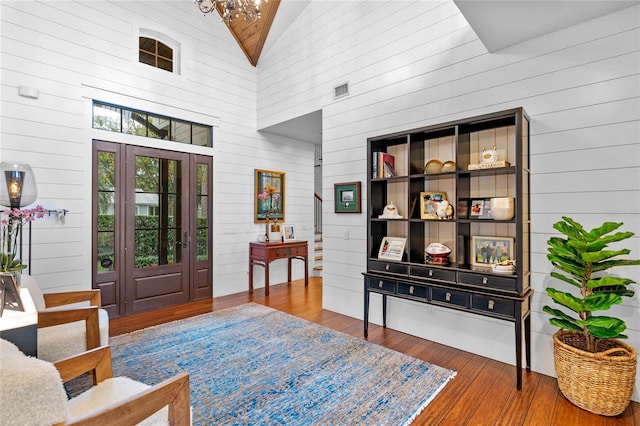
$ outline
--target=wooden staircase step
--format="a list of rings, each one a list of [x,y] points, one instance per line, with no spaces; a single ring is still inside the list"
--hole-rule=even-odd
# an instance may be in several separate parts
[[[313,269],[318,271],[322,271],[323,269],[322,265],[317,265],[316,267],[315,265]]]
[[[322,260],[323,258],[323,256],[322,255],[318,255],[317,257],[316,255],[314,260],[317,261]]]

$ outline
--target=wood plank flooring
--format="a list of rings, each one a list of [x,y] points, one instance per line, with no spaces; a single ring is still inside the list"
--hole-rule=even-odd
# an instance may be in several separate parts
[[[615,417],[599,416],[577,408],[560,394],[555,378],[531,372],[523,372],[523,389],[519,393],[515,388],[515,367],[389,329],[369,324],[369,341],[429,362],[458,371],[457,375],[415,421],[414,425],[477,425],[604,426],[624,425],[629,426],[640,426],[640,403],[632,403],[622,415]],[[362,321],[322,309],[322,279],[311,277],[309,287],[305,288],[302,280],[270,286],[270,295],[265,298],[263,289],[258,289],[252,294],[245,292],[213,299],[209,299],[123,318],[112,319],[110,323],[110,335],[116,335],[159,324],[250,302],[259,303],[357,337],[363,338]]]

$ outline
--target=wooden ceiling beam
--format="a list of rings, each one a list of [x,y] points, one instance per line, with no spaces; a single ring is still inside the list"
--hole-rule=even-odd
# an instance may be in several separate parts
[[[264,2],[260,5],[261,17],[255,22],[246,21],[242,18],[235,19],[229,23],[224,21],[238,44],[251,64],[256,67],[278,8],[281,0],[269,0],[268,2]]]

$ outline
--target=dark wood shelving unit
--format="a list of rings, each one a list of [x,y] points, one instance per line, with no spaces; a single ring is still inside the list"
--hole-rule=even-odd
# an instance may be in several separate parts
[[[529,218],[529,119],[522,107],[368,139],[368,207],[367,270],[364,274],[364,336],[368,335],[369,304],[371,292],[382,295],[383,327],[387,321],[386,305],[388,296],[459,310],[515,323],[516,385],[519,391],[522,386],[523,346],[526,370],[530,370],[530,312],[531,308]],[[493,273],[489,264],[479,264],[471,259],[473,236],[513,239],[516,272],[509,275]],[[457,217],[460,202],[493,197],[514,197],[515,215],[511,220],[478,219],[469,216]],[[452,220],[422,219],[420,211],[420,192],[442,192],[455,209]],[[400,262],[378,259],[378,252],[384,237],[406,238],[405,251]],[[425,248],[436,241],[451,248],[450,264],[445,266],[425,263]],[[385,178],[374,177],[373,170],[377,151],[394,155],[396,176]],[[507,161],[509,166],[469,170],[469,165],[481,162],[482,149],[496,147],[499,160]],[[424,174],[425,163],[432,159],[455,161],[456,171],[437,174]],[[393,201],[402,217],[398,219],[379,218],[385,206]]]

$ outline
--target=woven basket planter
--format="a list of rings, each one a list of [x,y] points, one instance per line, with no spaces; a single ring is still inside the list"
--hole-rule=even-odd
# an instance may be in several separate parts
[[[565,397],[578,407],[599,415],[614,416],[622,413],[629,404],[635,381],[637,358],[637,354],[634,348],[619,340],[611,339],[600,341],[600,352],[592,353],[586,351],[586,341],[581,333],[571,332],[560,330],[554,334],[554,360],[559,388]]]

